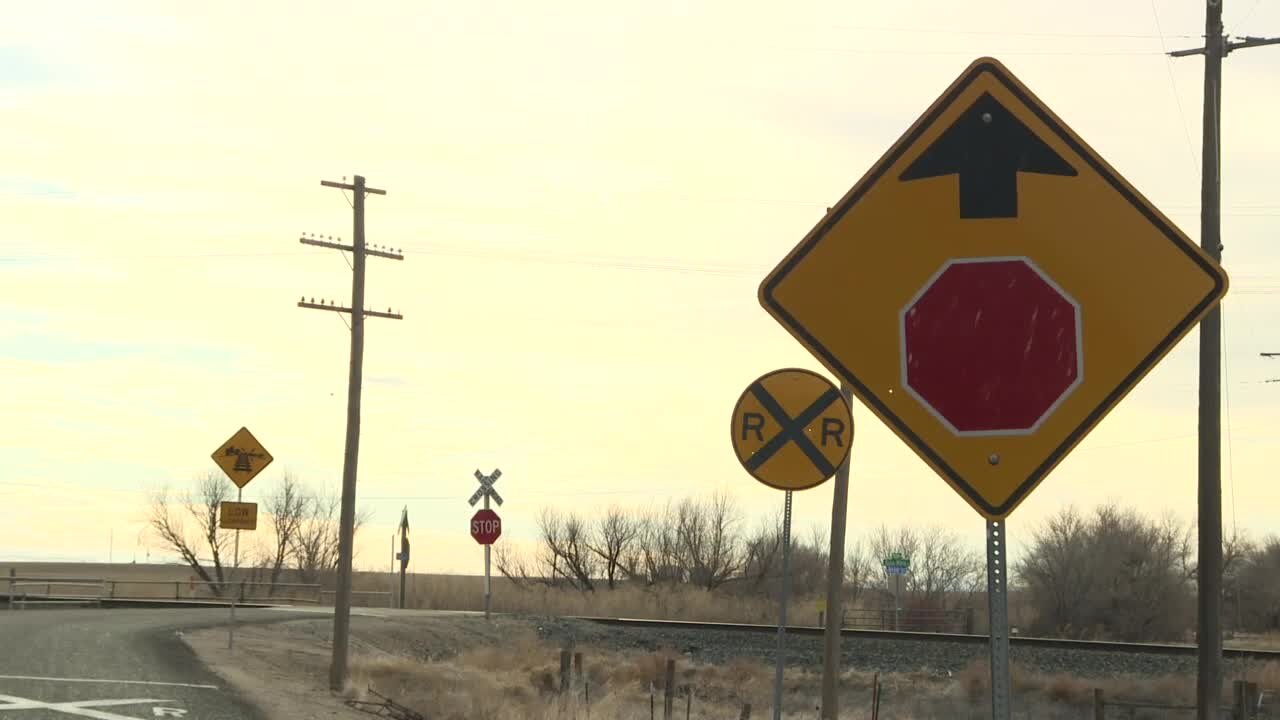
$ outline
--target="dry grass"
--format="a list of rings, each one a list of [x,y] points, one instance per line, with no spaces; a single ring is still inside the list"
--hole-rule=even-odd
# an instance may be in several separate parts
[[[648,718],[651,688],[660,714],[663,700],[663,675],[667,659],[675,656],[669,653],[626,655],[586,651],[582,678],[575,681],[573,691],[559,695],[558,652],[553,648],[522,640],[515,647],[472,649],[447,662],[422,663],[404,658],[360,657],[352,662],[352,695],[373,697],[360,689],[369,687],[407,706],[431,711],[430,717],[445,720],[513,720],[529,718],[584,718],[591,714],[604,718]],[[757,662],[744,661],[732,668],[693,666],[680,669],[675,687],[681,718],[688,701],[686,688],[695,688],[690,718],[721,718],[735,716],[745,696],[753,699],[756,708],[762,707],[759,688],[767,686],[767,668]]]
[[[1101,689],[1106,699],[1157,705],[1195,705],[1195,676],[1169,675],[1154,676],[1126,675],[1103,679],[1083,679],[1064,674],[1035,674],[1027,672],[1015,664],[1011,669],[1011,688],[1020,705],[1024,703],[1083,707],[1091,705],[1094,688]],[[1229,669],[1223,684],[1222,701],[1224,706],[1230,705],[1233,681],[1241,679],[1257,683],[1260,688],[1280,690],[1280,662],[1269,662]],[[986,660],[975,660],[956,676],[956,680],[969,702],[978,703],[988,697],[990,684],[989,665]]]
[[[1224,641],[1225,647],[1270,650],[1280,649],[1280,632],[1273,631],[1265,633],[1247,633],[1239,632]]]
[[[570,693],[559,694],[559,648],[538,639],[531,622],[510,618],[491,624],[461,615],[400,621],[359,617],[353,627],[352,683],[347,694],[373,700],[366,687],[438,720],[580,719],[645,720],[652,692],[658,717],[662,716],[664,666],[669,659],[676,661],[676,716],[683,719],[688,693],[692,693],[690,720],[735,718],[745,702],[753,704],[753,718],[770,717],[773,671],[769,657],[741,657],[720,665],[698,664],[671,650],[621,652],[583,645],[572,649],[584,655],[584,672]],[[328,662],[327,621],[307,620],[245,628],[234,655],[227,653],[223,661],[259,677],[272,695],[292,688],[310,698],[331,703],[325,690]],[[1089,716],[1093,687],[1100,687],[1109,699],[1159,703],[1190,703],[1195,684],[1191,676],[1126,676],[1088,681],[1062,674],[1037,675],[1015,665],[1011,682],[1018,716],[1057,720]],[[988,665],[977,661],[955,675],[924,671],[882,675],[881,719],[887,720],[922,720],[926,718],[981,718],[988,714]],[[816,718],[821,676],[817,669],[788,669],[784,684],[784,717],[794,720]],[[872,673],[843,673],[840,684],[842,717],[869,717]],[[1247,677],[1266,688],[1280,681],[1280,663],[1251,667]],[[223,632],[207,631],[215,648],[226,644]],[[422,660],[424,646],[432,649],[431,660]],[[443,651],[447,646],[458,649],[457,655]],[[216,668],[218,660],[201,655]]]
[[[777,605],[775,599],[758,596],[742,596],[724,592],[710,592],[686,586],[664,587],[659,593],[637,585],[623,585],[613,591],[603,587],[595,592],[583,592],[566,588],[553,588],[535,584],[517,584],[505,578],[492,579],[492,609],[496,612],[546,615],[628,617],[717,622],[776,623]],[[475,576],[431,575],[409,575],[406,582],[406,605],[410,608],[477,611],[483,609],[483,578]],[[817,597],[794,597],[792,601],[792,617],[799,623],[817,624]],[[390,589],[390,574],[360,573],[353,584],[360,590]]]

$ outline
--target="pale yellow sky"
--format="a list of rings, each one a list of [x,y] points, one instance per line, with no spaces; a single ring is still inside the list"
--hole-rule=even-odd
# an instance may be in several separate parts
[[[247,424],[277,460],[245,493],[256,500],[287,467],[313,485],[337,488],[341,472],[348,334],[336,317],[295,307],[298,296],[344,298],[351,274],[338,253],[299,246],[302,231],[350,238],[350,211],[340,194],[317,183],[359,173],[390,194],[369,199],[368,242],[405,249],[406,262],[370,261],[369,305],[403,311],[405,321],[369,321],[359,495],[373,520],[360,539],[358,566],[385,567],[390,531],[408,504],[417,571],[479,571],[481,553],[465,534],[474,469],[503,469],[505,540],[529,540],[538,508],[549,504],[591,513],[611,503],[638,506],[726,488],[755,519],[781,507],[781,495],[754,482],[733,459],[725,426],[739,391],[760,373],[783,366],[820,367],[756,304],[757,283],[975,56],[995,55],[1191,236],[1197,237],[1200,59],[1166,60],[1161,50],[1196,45],[1203,24],[1198,3],[1054,3],[799,3],[773,9],[762,3],[220,3],[176,12],[170,3],[0,2],[0,158],[0,284],[0,371],[8,380],[0,445],[0,553],[8,557],[104,560],[113,533],[116,561],[133,557],[150,489],[184,483],[212,466],[207,457],[232,431]],[[1280,48],[1236,52],[1226,62],[1223,145],[1230,426],[1223,495],[1238,524],[1258,533],[1280,530],[1271,461],[1280,424],[1280,362],[1257,357],[1279,349],[1280,254],[1274,243],[1280,218],[1280,141],[1274,131]],[[1114,500],[1192,518],[1195,506],[1195,335],[1190,336],[1011,517],[1012,544],[1062,504]],[[978,515],[858,404],[850,521],[854,533],[878,523],[944,523],[981,540]],[[1237,34],[1280,34],[1280,5],[1238,0],[1227,7],[1227,30]],[[797,526],[827,525],[830,487],[797,495]]]

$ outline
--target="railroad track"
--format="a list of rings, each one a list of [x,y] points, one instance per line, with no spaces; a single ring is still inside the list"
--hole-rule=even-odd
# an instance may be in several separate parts
[[[1012,636],[1010,646],[1110,653],[1128,653],[1154,655],[1195,656],[1198,650],[1195,645],[1136,643]],[[718,631],[752,633],[777,633],[777,625],[767,625],[579,616],[573,619],[611,626],[639,628],[648,627],[669,629]],[[986,644],[989,640],[987,635],[852,629],[846,628],[841,631],[842,637],[949,644]],[[1225,648],[1223,654],[1226,659],[1257,661],[1280,661],[1280,650],[1268,650]],[[786,634],[806,636],[821,636],[825,630],[819,626],[787,626]]]

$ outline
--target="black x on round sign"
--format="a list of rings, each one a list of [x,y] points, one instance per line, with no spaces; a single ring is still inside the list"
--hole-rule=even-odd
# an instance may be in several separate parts
[[[853,435],[853,425],[849,405],[836,387],[824,377],[812,371],[800,369],[784,369],[771,372],[754,381],[740,397],[734,408],[731,427],[733,447],[738,458],[748,473],[764,484],[782,490],[802,490],[815,487],[831,477],[848,455]]]

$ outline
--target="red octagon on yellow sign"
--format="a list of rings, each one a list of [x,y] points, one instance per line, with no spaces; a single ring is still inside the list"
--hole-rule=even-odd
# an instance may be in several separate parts
[[[1030,434],[1082,381],[1081,322],[1079,305],[1027,258],[969,258],[948,261],[902,311],[903,386],[955,433],[963,435]]]

